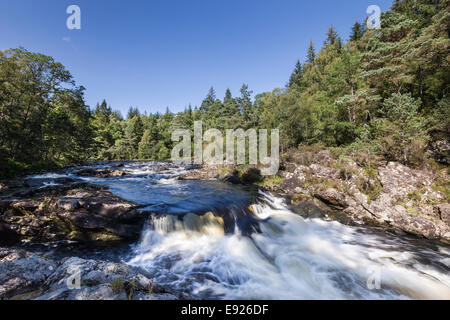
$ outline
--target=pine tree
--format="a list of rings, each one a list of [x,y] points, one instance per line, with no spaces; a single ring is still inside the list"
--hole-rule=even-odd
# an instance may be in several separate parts
[[[355,22],[355,23],[352,28],[352,31],[350,36],[350,40],[355,42],[360,40],[364,34],[364,26],[358,22]]]
[[[331,46],[339,43],[340,41],[340,39],[334,27],[335,26],[330,26],[327,33],[327,37],[325,41],[324,42],[324,46]]]
[[[316,58],[316,54],[314,45],[312,41],[313,40],[310,40],[309,49],[308,47],[307,56],[307,62],[311,64],[314,64]]]
[[[209,108],[213,105],[216,99],[216,95],[215,91],[213,87],[211,87],[206,97],[203,101],[200,107],[200,112],[204,113],[207,112],[208,112]]]
[[[127,115],[127,119],[131,119],[135,117],[135,116],[139,116],[140,114],[139,109],[137,107],[133,107],[131,106],[128,111]]]
[[[227,88],[223,103],[225,104],[230,102],[233,99],[232,94],[229,88]]]
[[[294,70],[290,77],[288,85],[290,88],[294,86],[294,84],[297,88],[301,88],[303,85],[303,80],[304,72],[303,67],[299,59],[297,62]]]
[[[375,88],[384,98],[395,92],[400,93],[402,89],[407,89],[407,85],[411,83],[413,78],[410,72],[408,72],[409,67],[408,54],[415,37],[414,28],[416,25],[415,21],[409,19],[400,13],[390,12],[384,15],[381,30],[377,32],[373,32],[367,46],[366,52],[363,55],[363,71],[360,76],[368,83],[371,88]]]

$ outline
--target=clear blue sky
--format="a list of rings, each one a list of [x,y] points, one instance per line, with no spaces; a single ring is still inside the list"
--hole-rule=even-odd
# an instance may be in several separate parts
[[[130,106],[137,106],[140,110],[149,112],[164,111],[167,105],[173,111],[182,111],[189,103],[199,106],[210,86],[214,86],[218,97],[222,98],[228,86],[234,95],[238,95],[240,86],[245,82],[256,94],[285,86],[297,59],[303,61],[310,38],[317,47],[321,47],[328,27],[333,24],[344,39],[348,38],[352,25],[356,20],[364,21],[368,5],[377,4],[384,11],[391,7],[392,0],[190,0],[130,0],[126,1],[86,0],[0,0],[0,50],[22,46],[31,51],[43,53],[52,56],[68,68],[79,85],[86,86],[86,102],[92,106],[105,97],[111,106],[125,114]],[[82,30],[68,30],[66,26],[66,8],[72,4],[79,5],[82,11]]]

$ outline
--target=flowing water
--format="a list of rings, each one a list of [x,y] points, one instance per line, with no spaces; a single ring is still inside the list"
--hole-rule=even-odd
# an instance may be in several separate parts
[[[337,222],[305,218],[293,212],[282,198],[247,188],[233,186],[214,181],[181,181],[176,178],[187,171],[188,167],[163,164],[170,169],[158,173],[155,162],[133,162],[120,169],[127,172],[126,176],[115,178],[86,178],[76,177],[76,167],[61,173],[34,176],[29,178],[30,184],[41,185],[55,184],[57,178],[68,177],[108,186],[111,192],[123,198],[145,206],[144,210],[154,213],[142,230],[141,241],[121,251],[121,258],[131,265],[142,267],[151,273],[157,283],[204,298],[245,299],[450,299],[450,247],[435,242],[391,234],[375,228],[346,226]],[[96,163],[94,167],[103,168],[111,163]]]

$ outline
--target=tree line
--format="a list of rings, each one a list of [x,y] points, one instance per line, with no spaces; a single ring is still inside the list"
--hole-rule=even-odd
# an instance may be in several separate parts
[[[104,100],[92,109],[86,105],[83,95],[84,87],[76,85],[70,73],[52,58],[20,48],[0,52],[0,173],[5,174],[29,169],[70,164],[86,160],[169,160],[172,147],[171,134],[176,128],[192,129],[194,121],[202,120],[205,128],[229,129],[248,128],[280,129],[283,150],[305,145],[320,145],[342,154],[367,153],[413,165],[422,163],[426,156],[425,149],[430,140],[450,136],[448,87],[450,74],[449,66],[450,0],[395,0],[391,9],[381,15],[381,29],[367,30],[364,20],[354,24],[349,41],[344,41],[332,25],[326,34],[326,39],[319,50],[310,42],[305,58],[298,60],[285,87],[254,95],[245,83],[236,97],[228,90],[221,100],[212,87],[200,106],[186,108],[183,112],[173,113],[167,108],[165,113],[142,114],[137,108],[131,108],[125,118]]]

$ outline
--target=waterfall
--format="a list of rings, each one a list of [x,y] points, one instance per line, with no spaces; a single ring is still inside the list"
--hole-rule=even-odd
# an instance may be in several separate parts
[[[413,237],[398,236],[376,228],[347,226],[338,222],[319,219],[306,219],[292,211],[283,198],[262,192],[256,195],[243,187],[231,186],[215,181],[178,181],[177,177],[186,168],[173,166],[162,172],[155,170],[156,163],[129,163],[124,166],[128,176],[109,179],[76,177],[70,169],[66,175],[39,175],[32,177],[32,183],[54,183],[56,178],[65,177],[107,185],[110,191],[123,198],[146,206],[143,210],[154,212],[142,232],[140,241],[134,246],[129,263],[146,269],[159,284],[206,298],[247,299],[450,299],[450,250],[446,245]]]
[[[336,222],[329,222],[318,219],[305,219],[292,212],[282,199],[266,193],[260,193],[260,199],[248,211],[258,223],[259,231],[246,235],[240,231],[226,233],[224,219],[209,212],[202,216],[191,214],[182,217],[171,215],[155,216],[143,232],[141,241],[136,248],[131,264],[143,267],[150,271],[159,282],[196,294],[203,298],[220,297],[231,299],[450,299],[450,279],[449,272],[450,250],[440,246],[437,251],[427,248],[418,248],[407,241],[393,236],[371,232],[367,229],[346,226]]]

